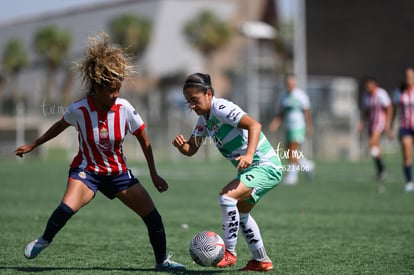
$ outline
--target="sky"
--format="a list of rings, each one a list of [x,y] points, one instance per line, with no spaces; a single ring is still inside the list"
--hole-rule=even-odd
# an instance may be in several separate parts
[[[108,2],[112,0],[12,0],[5,2],[8,4],[3,4],[0,10],[0,22],[4,22],[21,18],[24,18],[28,16],[33,16],[50,12],[63,10],[69,8],[92,4],[102,2]]]
[[[7,2],[7,4],[3,5],[0,10],[0,22],[4,22],[26,17],[29,16],[33,16],[50,12],[63,10],[67,8],[76,7],[93,4],[95,3],[117,1],[115,0],[12,0]],[[277,0],[278,4],[280,8],[280,15],[282,21],[289,20],[292,15],[292,9],[295,1],[287,0]]]

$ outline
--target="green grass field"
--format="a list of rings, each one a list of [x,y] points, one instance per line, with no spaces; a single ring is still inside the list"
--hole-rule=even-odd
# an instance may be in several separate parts
[[[340,162],[318,162],[313,182],[302,181],[298,186],[279,186],[265,197],[252,212],[260,226],[268,253],[274,261],[275,272],[279,274],[414,274],[414,194],[403,193],[403,179],[398,156],[385,157],[391,175],[384,184],[373,181],[373,166],[369,159],[358,163]],[[58,154],[53,154],[47,161],[30,157],[21,162],[14,159],[0,160],[0,244],[0,274],[155,274],[153,258],[143,221],[117,200],[109,201],[99,192],[93,201],[74,216],[57,236],[53,244],[34,260],[26,260],[23,255],[24,245],[41,234],[49,216],[58,204],[64,192],[69,161]],[[234,177],[236,171],[224,160],[216,163],[195,161],[183,157],[183,163],[162,162],[158,164],[159,173],[168,180],[171,189],[166,193],[158,194],[149,179],[145,163],[129,163],[131,167],[151,194],[164,220],[168,243],[168,251],[174,253],[174,260],[184,263],[189,270],[188,274],[231,274],[244,265],[251,255],[241,235],[238,246],[238,262],[235,268],[226,270],[200,267],[192,263],[188,251],[189,240],[198,232],[207,229],[221,233],[220,209],[217,202],[217,195],[221,186]],[[188,229],[182,228],[182,224],[188,224]]]

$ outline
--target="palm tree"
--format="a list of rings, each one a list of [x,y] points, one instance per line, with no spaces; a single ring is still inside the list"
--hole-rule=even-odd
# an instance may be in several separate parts
[[[119,44],[125,51],[135,59],[139,58],[148,46],[150,40],[151,30],[151,24],[149,20],[143,17],[136,15],[129,14],[125,14],[118,17],[114,19],[110,22],[110,30],[112,38],[114,42]]]
[[[230,38],[231,34],[230,26],[225,21],[221,21],[212,11],[208,10],[203,10],[192,19],[185,24],[184,28],[184,32],[189,42],[196,48],[209,60],[211,54],[219,48],[223,46]]]
[[[24,47],[23,43],[17,38],[11,38],[6,44],[2,56],[2,65],[5,76],[5,78],[10,80],[11,86],[12,97],[14,102],[20,99],[20,95],[18,85],[18,77],[21,71],[29,65],[28,56],[27,52]],[[3,89],[1,89],[0,93],[1,103],[3,100]]]
[[[35,50],[40,57],[42,61],[46,64],[47,72],[47,80],[46,99],[51,99],[56,93],[56,75],[58,70],[64,63],[69,52],[71,44],[71,36],[69,32],[65,30],[59,29],[57,26],[51,25],[42,28],[37,31],[34,37],[34,46]]]

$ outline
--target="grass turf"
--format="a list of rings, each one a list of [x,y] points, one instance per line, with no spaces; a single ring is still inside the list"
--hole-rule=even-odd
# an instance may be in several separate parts
[[[274,261],[274,270],[279,274],[414,274],[414,194],[403,193],[403,180],[399,160],[388,158],[390,177],[384,184],[372,180],[373,164],[367,160],[356,163],[342,162],[317,162],[317,168],[312,182],[303,181],[297,186],[279,186],[265,196],[252,213],[260,227],[268,253]],[[0,274],[155,274],[153,256],[144,224],[136,215],[117,200],[111,201],[99,193],[94,200],[73,217],[55,239],[52,245],[33,260],[26,260],[23,255],[24,245],[41,234],[49,216],[58,204],[64,192],[67,175],[68,161],[59,154],[53,155],[45,161],[30,157],[21,162],[11,159],[0,160],[0,270]],[[235,268],[223,270],[200,267],[192,263],[188,251],[188,245],[193,235],[207,229],[221,233],[221,215],[217,195],[221,186],[235,176],[235,170],[227,161],[211,162],[190,161],[184,158],[182,163],[162,162],[158,164],[159,173],[170,183],[170,191],[158,194],[150,181],[145,163],[129,163],[150,194],[163,217],[167,234],[168,250],[174,253],[173,259],[186,265],[190,274],[231,274],[244,265],[251,255],[241,235],[238,246],[238,262]],[[188,229],[182,227],[187,223]]]

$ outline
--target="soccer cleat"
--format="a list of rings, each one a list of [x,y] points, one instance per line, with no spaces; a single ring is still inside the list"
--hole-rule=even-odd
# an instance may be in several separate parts
[[[259,261],[252,259],[254,260],[250,260],[245,267],[239,270],[240,271],[259,271],[268,272],[272,270],[273,269],[273,265],[272,262],[269,262]]]
[[[413,192],[414,190],[414,186],[413,182],[408,182],[405,186],[405,192]]]
[[[38,256],[39,253],[44,249],[49,246],[50,243],[42,238],[43,237],[39,237],[39,238],[33,241],[26,245],[24,252],[24,256],[28,259],[33,259]]]
[[[179,263],[175,262],[170,259],[172,256],[173,255],[168,255],[168,256],[164,261],[163,263],[158,263],[155,265],[155,269],[158,271],[184,271],[186,270],[185,266]]]
[[[225,250],[225,253],[222,260],[216,265],[217,267],[222,268],[233,266],[236,264],[237,256],[233,254],[227,250]]]

